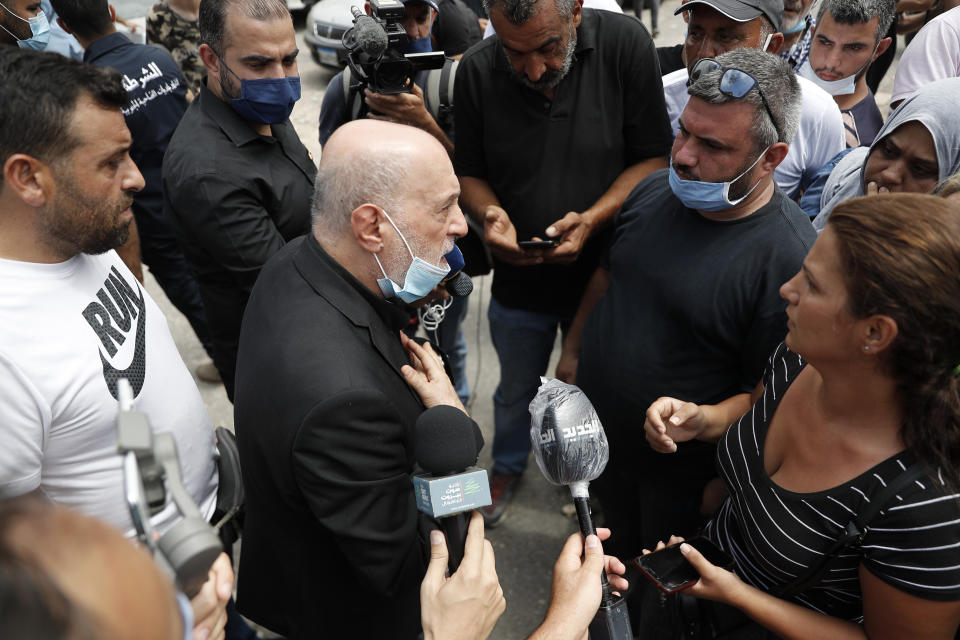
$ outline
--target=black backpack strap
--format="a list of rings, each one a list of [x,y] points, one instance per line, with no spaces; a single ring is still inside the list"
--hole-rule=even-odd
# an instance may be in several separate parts
[[[844,530],[833,544],[828,549],[821,558],[790,583],[783,585],[772,590],[773,595],[783,598],[790,598],[819,583],[829,563],[849,547],[860,545],[869,528],[869,525],[891,499],[908,485],[924,474],[924,467],[918,462],[913,464],[896,477],[879,492],[875,498],[867,503],[866,507],[845,526]]]

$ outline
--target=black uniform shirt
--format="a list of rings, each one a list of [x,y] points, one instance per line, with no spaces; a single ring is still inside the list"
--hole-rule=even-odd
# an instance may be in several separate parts
[[[190,266],[197,276],[214,343],[214,356],[230,396],[242,315],[253,285],[264,263],[288,241],[310,230],[310,207],[316,167],[289,120],[271,126],[273,136],[261,136],[230,106],[205,87],[188,109],[170,143],[163,165],[164,209],[177,226],[178,236]]]

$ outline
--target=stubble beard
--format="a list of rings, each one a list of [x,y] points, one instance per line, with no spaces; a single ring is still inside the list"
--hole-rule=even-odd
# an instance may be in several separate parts
[[[110,200],[87,196],[70,177],[58,176],[57,185],[57,194],[48,210],[44,212],[41,223],[43,233],[63,246],[71,247],[77,253],[97,255],[122,246],[129,237],[131,220],[121,221],[120,214],[132,205],[133,199],[127,192],[118,198]]]
[[[569,72],[571,67],[577,42],[577,33],[571,22],[569,35],[564,56],[564,61],[561,69],[557,70],[547,69],[536,82],[530,81],[525,74],[514,71],[511,64],[511,77],[517,82],[531,89],[538,91],[545,91],[555,88],[566,76]],[[503,51],[501,43],[501,50]]]

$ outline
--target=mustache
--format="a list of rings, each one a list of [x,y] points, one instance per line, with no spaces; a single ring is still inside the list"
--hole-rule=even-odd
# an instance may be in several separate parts
[[[694,173],[689,166],[679,164],[674,162],[672,165],[674,170],[682,179],[689,180],[699,181],[699,176]]]

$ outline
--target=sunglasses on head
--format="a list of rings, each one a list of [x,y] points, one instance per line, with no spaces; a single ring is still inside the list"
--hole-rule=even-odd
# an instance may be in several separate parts
[[[781,132],[776,119],[773,115],[768,103],[760,86],[756,79],[748,73],[739,69],[723,67],[717,60],[710,58],[705,58],[700,60],[694,65],[687,83],[687,87],[697,81],[702,73],[718,70],[723,70],[719,84],[719,89],[721,93],[736,99],[741,99],[747,95],[752,88],[756,87],[766,112],[777,134],[778,139],[782,138]]]

